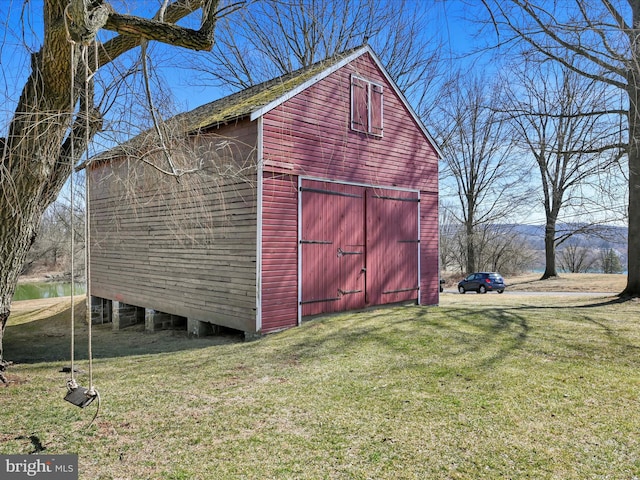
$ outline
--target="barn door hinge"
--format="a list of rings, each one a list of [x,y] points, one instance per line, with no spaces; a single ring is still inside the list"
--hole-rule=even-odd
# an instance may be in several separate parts
[[[308,192],[324,194],[355,198],[362,198],[362,195],[353,193],[336,191],[320,189],[305,187],[300,187],[299,192]]]
[[[338,289],[338,292],[342,295],[346,295],[351,294],[360,293],[364,290],[350,290],[346,291],[341,289]]]
[[[300,301],[301,306],[302,305],[306,304],[323,302],[338,301],[342,298],[339,297],[334,297],[336,298],[329,298],[313,300],[306,300]]]
[[[382,195],[375,194],[374,193],[373,198],[384,200],[390,200],[407,202],[420,203],[420,199],[414,197],[410,198],[402,197],[397,197]]]
[[[337,254],[338,257],[341,257],[345,255],[361,255],[362,253],[363,252],[357,251],[345,251],[340,248],[342,247],[338,247]]]
[[[405,292],[414,291],[418,291],[419,289],[419,287],[414,287],[410,288],[406,288],[394,290],[389,290],[381,292],[384,294],[388,294]]]
[[[325,244],[329,245],[334,243],[332,241],[318,240],[300,240],[300,244]]]

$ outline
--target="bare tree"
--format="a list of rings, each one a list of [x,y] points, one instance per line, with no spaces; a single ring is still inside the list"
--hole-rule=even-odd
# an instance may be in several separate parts
[[[473,272],[478,268],[479,226],[507,220],[522,199],[523,187],[522,176],[517,163],[513,161],[514,144],[510,137],[507,124],[498,110],[501,89],[498,84],[491,84],[480,78],[466,78],[460,75],[450,85],[442,96],[441,106],[432,121],[444,154],[444,161],[441,180],[441,190],[446,193],[448,188],[453,190],[453,195],[457,198],[458,207],[453,213],[458,222],[463,225],[466,263],[466,272]]]
[[[504,275],[510,275],[517,274],[530,269],[534,261],[535,254],[526,237],[517,231],[515,224],[487,224],[481,226],[476,234],[476,238],[480,237],[479,244],[479,259],[478,270],[482,270],[499,272]]]
[[[549,2],[522,0],[482,0],[491,15],[490,24],[496,29],[499,45],[506,46],[516,44],[558,63],[586,78],[607,84],[626,95],[627,101],[619,113],[625,115],[628,126],[628,137],[625,146],[629,164],[628,235],[628,271],[627,284],[622,296],[640,296],[640,257],[636,254],[640,249],[640,45],[640,1],[574,0],[570,2]]]
[[[560,250],[560,267],[565,271],[571,273],[583,273],[587,272],[595,266],[598,261],[591,250],[578,241],[571,241]]]
[[[545,270],[541,279],[557,276],[555,248],[576,233],[587,233],[597,221],[569,224],[565,223],[562,229],[558,229],[558,220],[562,212],[570,208],[587,210],[595,207],[599,178],[617,164],[620,158],[619,140],[620,132],[618,116],[607,111],[611,101],[610,90],[597,81],[588,79],[561,65],[545,62],[523,61],[509,71],[509,93],[505,110],[511,118],[515,135],[524,150],[535,160],[541,184],[542,202],[545,214]]]
[[[28,253],[21,274],[26,275],[40,271],[56,272],[66,277],[71,275],[71,256],[74,255],[75,263],[75,275],[84,270],[85,248],[84,227],[85,218],[83,178],[76,176],[73,180],[76,185],[74,189],[64,189],[55,202],[46,209],[41,219],[38,235],[33,245]],[[71,248],[72,243],[76,247],[72,253]],[[69,197],[74,194],[74,201]],[[70,242],[73,234],[74,242]]]
[[[438,29],[432,27],[431,3],[427,2],[372,0],[267,0],[251,4],[237,15],[224,17],[217,26],[216,43],[209,58],[200,56],[195,59],[194,67],[201,72],[199,81],[209,84],[213,82],[224,89],[242,89],[313,64],[341,52],[369,43],[380,57],[386,68],[403,92],[418,106],[428,107],[433,104],[428,94],[430,86],[439,74],[441,48],[436,38]]]
[[[117,77],[108,75],[101,85],[98,72],[108,72],[108,67],[114,60],[146,41],[155,41],[196,50],[207,50],[212,47],[219,0],[180,0],[163,2],[153,20],[121,14],[103,0],[48,0],[43,3],[42,19],[44,32],[31,56],[30,70],[12,114],[3,126],[6,135],[0,141],[0,180],[2,187],[0,208],[0,362],[3,358],[2,340],[10,312],[11,300],[28,251],[35,241],[41,216],[45,210],[56,198],[78,160],[96,134],[103,126],[103,112],[96,107],[103,103],[96,95],[113,96],[119,84]],[[200,8],[203,17],[198,30],[176,25],[179,21]],[[103,29],[116,33],[103,42],[99,42],[98,35]],[[3,82],[12,81],[13,75],[3,75]]]
[[[459,255],[457,247],[457,238],[459,234],[460,225],[452,215],[450,206],[441,202],[439,208],[439,251],[440,271],[443,272],[455,266],[460,266]]]

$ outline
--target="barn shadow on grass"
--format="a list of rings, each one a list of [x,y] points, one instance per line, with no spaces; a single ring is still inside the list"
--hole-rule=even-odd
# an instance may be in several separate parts
[[[189,338],[186,329],[174,330],[165,330],[149,333],[144,331],[144,325],[138,324],[115,332],[110,324],[92,325],[92,355],[94,359],[165,353],[206,348],[217,345],[224,345],[242,341],[241,335],[230,332],[198,338]],[[40,315],[35,320],[12,323],[11,317],[5,331],[4,344],[4,359],[17,363],[64,362],[69,362],[71,347],[71,306],[50,315]],[[88,341],[89,337],[88,326],[85,321],[85,308],[83,300],[77,304],[75,314],[75,360],[82,361],[88,359]]]

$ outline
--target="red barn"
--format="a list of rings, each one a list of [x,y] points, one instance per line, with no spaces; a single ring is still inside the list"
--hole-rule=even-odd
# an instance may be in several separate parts
[[[229,327],[255,335],[297,326],[305,316],[400,302],[438,304],[438,147],[370,47],[365,46],[173,117],[163,128],[180,134],[177,141],[148,132],[91,161],[87,167],[90,228],[89,283],[94,321],[114,321],[115,328],[145,320],[148,330],[185,324],[191,333],[202,334],[213,325]]]

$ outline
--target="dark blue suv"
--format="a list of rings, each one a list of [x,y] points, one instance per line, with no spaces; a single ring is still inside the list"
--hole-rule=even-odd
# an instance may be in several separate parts
[[[499,293],[503,293],[506,287],[503,278],[500,274],[493,272],[479,272],[477,273],[473,273],[469,275],[464,279],[458,283],[458,290],[462,295],[467,291],[475,291],[479,293],[485,293],[489,291],[496,291]]]

